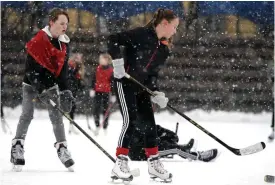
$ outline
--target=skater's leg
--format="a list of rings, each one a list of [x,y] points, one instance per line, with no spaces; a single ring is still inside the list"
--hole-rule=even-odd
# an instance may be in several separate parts
[[[273,104],[272,116],[272,120],[271,127],[274,132],[274,106]]]
[[[157,140],[157,132],[152,105],[150,97],[147,93],[141,93],[143,94],[138,95],[137,100],[138,114],[140,117],[139,121],[140,120],[139,124],[144,125],[144,133],[145,149],[146,155],[148,159],[147,161],[148,165],[148,171],[151,178],[158,178],[165,181],[171,181],[172,176],[173,175],[166,170],[165,171],[163,164],[160,162],[159,157],[158,147]]]
[[[3,132],[6,133],[7,133],[6,122],[4,118],[3,108],[2,101],[1,102],[1,127]]]
[[[76,106],[74,102],[71,110],[69,114],[71,119],[74,120],[74,117]]]
[[[15,139],[21,139],[25,140],[26,135],[30,124],[32,119],[33,119],[34,108],[34,104],[33,102],[37,95],[37,93],[30,85],[24,84],[23,87],[23,96],[22,107],[22,111],[21,115],[19,119],[19,122],[17,126],[16,132]]]
[[[49,114],[50,119],[52,124],[55,137],[57,142],[61,142],[66,141],[66,139],[64,127],[62,115],[59,110],[55,108],[48,102],[47,106]],[[52,101],[54,101],[59,108],[60,104],[60,100],[58,92],[59,91],[58,86],[55,86],[51,88],[54,90],[48,91],[49,95]]]
[[[4,117],[3,107],[2,100],[1,102],[1,119],[5,118]]]
[[[97,92],[96,93],[94,99],[94,105],[93,114],[96,127],[99,127],[100,126],[99,122],[100,114],[101,104],[102,94]]]
[[[102,119],[105,119],[103,123],[103,129],[107,129],[108,125],[109,115],[105,115],[107,111],[109,104],[109,93],[104,93],[102,101],[103,111],[103,116],[107,116],[108,117]]]
[[[50,119],[52,123],[53,127],[54,134],[57,142],[54,145],[57,150],[58,157],[65,166],[67,168],[69,168],[69,170],[73,170],[72,167],[74,165],[74,161],[72,160],[71,155],[67,148],[67,144],[66,139],[64,126],[63,122],[62,115],[59,110],[50,105],[49,100],[47,106],[48,110]],[[53,86],[50,91],[48,89],[48,94],[51,100],[55,102],[58,107],[60,106],[60,101],[59,92],[58,86]]]
[[[28,129],[29,126],[33,117],[34,107],[33,103],[33,99],[37,96],[37,92],[33,90],[33,89],[30,85],[24,84],[23,87],[23,96],[22,107],[22,111],[17,128],[15,137],[12,141],[11,156],[10,162],[14,164],[14,170],[18,171],[22,171],[22,166],[25,165],[24,152],[24,142]]]
[[[136,99],[135,92],[133,89],[133,85],[125,80],[117,80],[115,83],[115,89],[119,105],[123,120],[123,125],[121,133],[119,137],[118,146],[116,152],[117,159],[114,167],[112,171],[112,176],[113,178],[117,178],[125,180],[132,180],[133,176],[131,175],[130,170],[128,164],[128,159],[129,147],[133,132],[134,132],[135,122],[137,118],[136,115]]]
[[[70,118],[73,120],[74,120],[74,116],[76,108],[76,106],[74,102],[71,110],[69,114],[70,114]],[[71,133],[78,134],[77,130],[76,129],[72,123],[70,121],[69,134]]]
[[[137,95],[137,107],[139,119],[139,125],[143,125],[140,127],[143,128],[144,136],[144,140],[145,146],[144,146],[146,153],[147,157],[149,157],[151,155],[156,155],[158,152],[157,133],[156,126],[155,122],[154,115],[151,102],[150,97],[148,94],[144,93]]]

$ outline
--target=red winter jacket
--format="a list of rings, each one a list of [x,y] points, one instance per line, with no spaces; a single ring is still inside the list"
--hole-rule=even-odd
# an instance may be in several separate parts
[[[96,69],[96,70],[92,83],[92,88],[97,92],[110,93],[112,89],[113,73],[113,68],[109,66],[105,66],[99,65]]]

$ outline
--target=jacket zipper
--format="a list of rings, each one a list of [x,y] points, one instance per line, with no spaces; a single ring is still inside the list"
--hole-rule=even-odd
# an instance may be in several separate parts
[[[148,68],[151,64],[155,57],[157,51],[160,44],[159,40],[157,46],[155,49],[150,59],[145,68],[147,71]]]

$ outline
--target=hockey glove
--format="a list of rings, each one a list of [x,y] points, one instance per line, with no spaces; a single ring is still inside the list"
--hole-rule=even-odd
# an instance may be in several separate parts
[[[89,93],[89,94],[92,99],[95,95],[95,92],[92,88]]]
[[[73,96],[71,91],[69,90],[63,90],[65,91],[61,91],[60,94],[60,107],[64,112],[69,113],[71,111],[73,104],[74,101],[75,103],[75,98]]]
[[[111,103],[115,103],[116,101],[116,96],[112,95],[110,99]]]
[[[168,99],[163,92],[155,91],[154,92],[155,96],[151,96],[151,101],[154,103],[158,104],[161,108],[165,108],[166,107],[169,100]]]
[[[59,91],[57,86],[54,86],[46,90],[43,90],[41,94],[38,95],[38,97],[41,101],[45,103],[49,103],[50,98],[51,99],[56,100],[54,99],[58,99],[59,94],[58,90]]]
[[[124,66],[124,59],[122,58],[120,59],[118,59],[112,60],[113,68],[114,68],[113,70],[114,76],[115,78],[119,79],[123,78],[126,74]]]

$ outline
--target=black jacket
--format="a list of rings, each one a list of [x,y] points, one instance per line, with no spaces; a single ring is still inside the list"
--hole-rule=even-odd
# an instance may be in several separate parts
[[[36,62],[32,56],[28,54],[26,59],[25,66],[25,73],[23,82],[27,84],[31,85],[40,93],[45,89],[47,89],[54,86],[54,85],[58,85],[60,90],[62,91],[68,89],[67,79],[68,73],[68,67],[69,47],[66,43],[67,51],[63,67],[60,74],[57,78],[49,71],[45,68]],[[53,38],[49,37],[50,41],[53,45],[55,47],[60,50],[60,46],[57,38]]]
[[[146,85],[153,90],[157,90],[157,86],[156,82],[158,77],[158,73],[161,67],[169,56],[169,51],[168,47],[160,42],[153,27],[141,27],[131,30],[127,31],[110,35],[108,39],[108,51],[111,56],[113,60],[124,57],[124,65],[126,72],[136,79],[142,83]],[[121,55],[120,47],[124,45],[124,51]]]

